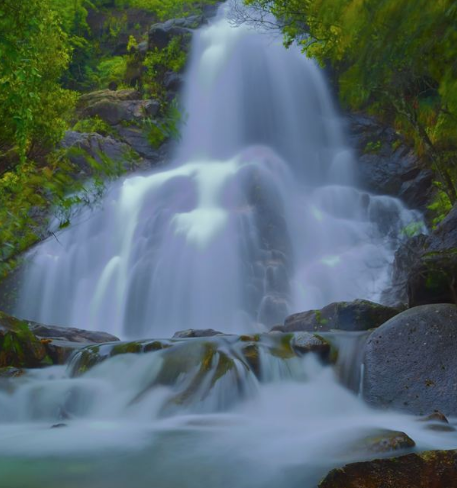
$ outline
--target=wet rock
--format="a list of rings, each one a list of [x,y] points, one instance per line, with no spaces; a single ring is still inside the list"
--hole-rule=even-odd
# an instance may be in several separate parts
[[[448,304],[418,306],[399,314],[373,332],[366,345],[364,357],[364,365],[363,396],[368,403],[375,406],[394,408],[419,415],[438,409],[446,415],[457,415],[457,356],[455,352],[457,348],[457,306]]]
[[[400,457],[388,459],[380,459],[366,462],[349,464],[342,468],[331,471],[323,481],[319,484],[319,488],[443,488],[457,488],[457,451],[431,451],[418,454],[411,454]]]
[[[448,420],[444,414],[438,411],[435,411],[435,412],[429,415],[422,417],[422,418],[418,420],[424,422],[429,422],[431,421],[436,422],[440,422],[445,424],[449,424]]]
[[[25,370],[9,366],[7,367],[0,368],[0,379],[4,379],[17,378],[23,375]]]
[[[55,424],[50,427],[53,429],[67,427],[68,425],[64,423],[57,423],[59,424]]]
[[[445,251],[435,251],[423,253],[412,267],[409,272],[407,284],[409,306],[413,307],[426,304],[441,303],[457,303],[457,248],[453,248]]]
[[[93,170],[87,159],[92,157],[99,163],[103,163],[103,158],[107,157],[112,161],[127,169],[133,164],[131,150],[129,146],[117,140],[110,136],[106,137],[96,133],[82,133],[74,131],[67,131],[63,140],[60,145],[67,150],[67,155],[72,163],[77,167],[80,172],[79,176],[87,177],[92,175]]]
[[[443,432],[455,432],[456,429],[450,425],[448,420],[445,415],[438,411],[436,411],[432,414],[418,419],[418,421],[422,422],[426,422],[426,428],[429,430]]]
[[[391,128],[383,125],[373,118],[362,114],[353,114],[348,117],[350,135],[353,145],[358,151],[359,172],[361,185],[369,191],[379,194],[385,194],[399,197],[412,208],[424,208],[431,194],[432,189],[433,173],[429,170],[424,168],[420,160],[400,136]]]
[[[404,307],[408,306],[408,280],[412,269],[417,263],[424,252],[428,237],[422,234],[413,237],[402,243],[396,252],[392,272],[391,286],[383,292],[382,298],[382,302],[387,305],[397,307]]]
[[[120,339],[106,332],[90,331],[69,327],[49,326],[30,322],[30,329],[37,337],[47,339],[66,341],[76,343],[105,343],[118,341]]]
[[[176,332],[173,336],[173,338],[191,338],[206,337],[210,337],[218,335],[224,335],[222,332],[216,331],[212,329],[194,330],[196,329],[189,329],[185,330]]]
[[[427,236],[419,235],[411,238],[400,247],[396,254],[393,271],[392,286],[384,293],[383,300],[389,304],[398,302],[405,303],[412,307],[426,304],[439,303],[457,303],[457,205],[452,210],[443,222]]]
[[[52,364],[52,362],[48,356],[45,346],[29,329],[27,323],[0,312],[0,368],[6,368],[10,367],[17,368],[34,368]]]
[[[392,452],[410,449],[414,448],[416,444],[408,435],[403,432],[382,429],[376,432],[371,433],[361,440],[356,443],[351,449],[350,447],[351,454],[359,453],[360,455],[373,454],[387,454]]]
[[[290,343],[292,348],[299,354],[305,354],[311,352],[313,352],[326,357],[330,354],[331,347],[329,343],[325,341],[321,338],[311,333],[307,332],[297,332],[299,333],[294,333]]]
[[[385,306],[365,300],[356,300],[352,302],[337,302],[329,305],[320,310],[313,310],[292,315],[286,319],[285,324],[280,328],[275,326],[274,330],[280,330],[284,332],[305,331],[313,332],[318,331],[328,331],[333,329],[349,331],[364,331],[378,327],[399,313],[398,309]]]
[[[159,148],[155,148],[149,141],[143,128],[134,125],[130,126],[121,126],[116,127],[121,138],[138,154],[149,161],[153,162],[157,162],[163,159],[167,153],[169,146],[165,145]]]

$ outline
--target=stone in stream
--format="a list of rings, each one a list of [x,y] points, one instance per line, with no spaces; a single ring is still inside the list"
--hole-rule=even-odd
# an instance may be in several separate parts
[[[367,343],[364,356],[364,366],[363,395],[366,401],[373,406],[399,409],[421,416],[437,409],[447,415],[457,415],[457,306],[449,304],[438,304],[415,307],[396,316],[373,332]]]
[[[319,488],[457,488],[457,451],[431,451],[418,454],[413,454],[387,459],[379,459],[371,461],[349,464],[341,468],[332,470],[319,485]]]
[[[220,335],[224,335],[224,333],[211,329],[203,329],[199,330],[195,329],[189,329],[185,330],[176,332],[173,336],[173,338],[182,338],[180,339],[189,338],[210,337]]]
[[[334,329],[348,331],[364,331],[378,327],[399,313],[401,311],[396,308],[389,307],[365,300],[356,300],[351,302],[337,302],[329,305],[320,310],[313,310],[292,315],[285,320],[284,326],[276,326],[272,330],[287,332],[303,331],[316,332],[328,331]]]
[[[368,435],[362,439],[354,443],[349,449],[351,455],[356,454],[361,456],[365,456],[368,454],[388,454],[395,451],[405,450],[414,448],[416,444],[408,435],[403,432],[381,429]]]

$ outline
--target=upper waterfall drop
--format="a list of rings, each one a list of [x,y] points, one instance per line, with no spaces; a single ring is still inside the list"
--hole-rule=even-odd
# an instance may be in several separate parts
[[[391,197],[371,196],[354,188],[354,161],[320,69],[295,48],[286,50],[279,41],[245,27],[233,28],[227,19],[227,4],[213,23],[195,32],[183,103],[187,120],[173,164],[149,174],[132,175],[114,184],[105,197],[102,211],[86,211],[56,239],[50,239],[35,248],[26,269],[16,315],[42,322],[105,330],[123,337],[170,336],[174,331],[189,328],[213,328],[232,333],[259,329],[279,323],[291,312],[322,306],[336,300],[363,298],[377,299],[388,280],[388,270],[401,229],[418,216]]]

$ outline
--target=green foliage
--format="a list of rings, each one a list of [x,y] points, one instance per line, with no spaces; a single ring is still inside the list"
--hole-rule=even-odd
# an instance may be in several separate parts
[[[378,153],[382,146],[382,142],[378,140],[379,141],[372,141],[368,142],[364,150],[365,153]]]
[[[86,70],[86,79],[85,84],[91,88],[96,89],[100,89],[107,88],[108,84],[113,82],[121,86],[124,84],[125,76],[127,70],[128,56],[114,56],[108,58],[102,59],[95,68],[87,67]]]
[[[168,71],[179,72],[185,67],[187,56],[182,47],[182,40],[178,37],[174,37],[168,45],[163,49],[156,48],[148,53],[143,64],[146,69],[143,89],[150,95],[161,99],[165,95],[164,82],[164,76]]]
[[[308,56],[315,58],[321,65],[332,64],[339,77],[341,100],[352,108],[365,110],[396,126],[398,131],[414,144],[417,151],[436,172],[444,190],[452,202],[456,202],[457,158],[457,79],[456,50],[457,42],[457,8],[454,0],[244,0],[247,4],[262,12],[271,12],[281,21],[287,46],[297,41]]]
[[[433,200],[431,204],[426,208],[431,212],[432,216],[432,225],[435,227],[443,220],[452,208],[452,204],[448,196],[442,189],[442,184],[438,182],[434,182],[437,187],[437,191]]]
[[[74,125],[73,130],[84,133],[97,133],[104,136],[115,135],[115,131],[112,127],[99,117],[95,115],[95,117],[80,120]]]
[[[158,16],[159,20],[164,20],[172,18],[183,17],[199,13],[204,5],[213,4],[218,0],[116,0],[116,6],[124,8],[135,8],[144,10],[155,13]]]

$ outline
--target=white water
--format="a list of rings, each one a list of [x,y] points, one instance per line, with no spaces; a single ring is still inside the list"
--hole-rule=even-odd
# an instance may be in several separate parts
[[[175,331],[190,328],[213,328],[227,332],[259,331],[282,322],[289,313],[323,306],[333,301],[367,298],[377,301],[388,281],[389,267],[403,227],[418,217],[393,197],[369,196],[353,187],[354,160],[319,68],[294,48],[285,51],[280,41],[244,27],[232,28],[221,13],[220,19],[196,33],[183,101],[187,120],[174,164],[148,174],[130,176],[112,187],[103,203],[103,211],[86,212],[67,230],[36,248],[23,279],[23,285],[15,315],[41,322],[109,331],[122,337],[170,337]]]
[[[88,212],[57,238],[38,246],[25,275],[17,315],[40,321],[105,330],[125,337],[170,336],[178,329],[212,327],[229,333],[260,329],[283,320],[288,313],[325,305],[331,301],[356,298],[378,299],[388,280],[389,265],[403,227],[418,217],[393,198],[367,195],[353,187],[354,161],[319,69],[296,50],[285,51],[280,43],[244,28],[232,29],[222,17],[196,34],[184,103],[189,116],[174,164],[150,174],[132,176],[114,185],[105,199],[103,211]],[[160,370],[167,352],[119,355],[100,364],[78,378],[63,366],[29,372],[19,380],[0,382],[0,480],[7,480],[7,488],[80,488],[177,488],[277,488],[313,488],[329,468],[370,456],[353,448],[367,434],[382,428],[405,431],[416,441],[418,449],[457,448],[457,435],[452,432],[434,432],[414,418],[401,414],[374,411],[338,382],[333,368],[322,366],[314,356],[284,360],[261,353],[262,381],[242,365],[239,350],[224,341],[219,350],[235,360],[236,370],[228,372],[207,394],[198,389],[195,402],[168,411],[164,406],[192,384],[193,367],[170,385],[150,387]],[[344,346],[336,373],[354,389],[359,361],[353,342],[344,337],[338,339]],[[66,426],[50,429],[61,422]]]

